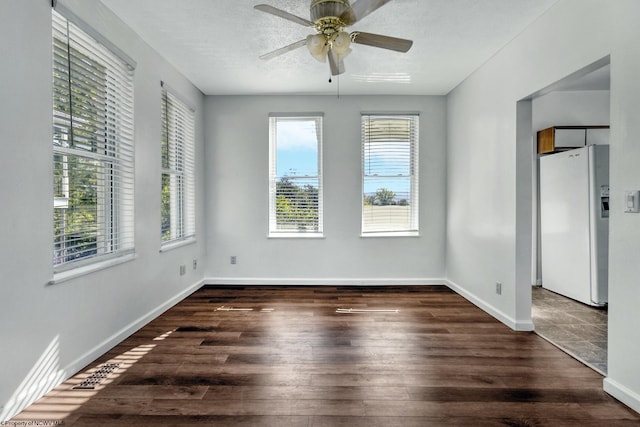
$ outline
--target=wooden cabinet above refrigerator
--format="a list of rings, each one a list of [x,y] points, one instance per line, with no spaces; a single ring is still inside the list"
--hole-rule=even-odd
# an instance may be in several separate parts
[[[551,153],[564,150],[582,147],[594,144],[608,144],[608,136],[609,126],[554,126],[537,132],[537,153],[542,154]]]

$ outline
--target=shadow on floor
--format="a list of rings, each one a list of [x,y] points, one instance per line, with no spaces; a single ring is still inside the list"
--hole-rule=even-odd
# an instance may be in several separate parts
[[[607,308],[598,308],[589,306],[537,286],[532,288],[532,317],[536,333],[572,356],[604,375],[607,373]]]

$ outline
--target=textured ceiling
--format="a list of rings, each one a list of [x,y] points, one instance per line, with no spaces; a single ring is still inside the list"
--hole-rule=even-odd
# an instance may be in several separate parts
[[[305,38],[314,31],[298,24],[252,9],[255,4],[266,3],[308,19],[310,0],[100,0],[150,45],[175,66],[204,93],[210,95],[235,94],[335,94],[339,88],[340,94],[388,94],[443,95],[450,91],[554,4],[558,0],[393,0],[348,29],[387,35],[415,40],[409,53],[402,53],[360,45],[353,46],[353,52],[345,60],[346,72],[329,83],[329,66],[313,59],[304,47],[268,61],[259,60],[260,55]]]

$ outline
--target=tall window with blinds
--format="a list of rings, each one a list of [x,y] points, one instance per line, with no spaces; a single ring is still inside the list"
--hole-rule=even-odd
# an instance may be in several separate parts
[[[270,132],[270,173],[269,236],[274,237],[308,237],[321,236],[323,231],[322,174],[322,114],[313,115],[279,116],[272,115],[269,120]]]
[[[134,252],[134,201],[133,94],[133,67],[57,12],[52,10],[53,46],[53,176],[54,194],[53,225],[54,229],[53,258],[54,270],[60,271],[73,267]]]
[[[363,190],[362,217],[362,235],[417,235],[419,230],[418,209],[419,205],[418,176],[419,115],[393,115],[363,114],[361,119]]]
[[[162,135],[161,154],[162,170],[161,193],[161,238],[163,245],[185,240],[195,236],[195,175],[194,131],[195,125],[194,111],[172,93],[163,87],[162,92]]]

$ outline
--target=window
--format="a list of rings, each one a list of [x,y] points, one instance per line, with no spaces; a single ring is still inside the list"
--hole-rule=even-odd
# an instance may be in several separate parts
[[[362,157],[363,179],[362,235],[417,235],[419,230],[418,209],[418,115],[384,115],[362,114]]]
[[[163,244],[193,237],[195,233],[195,202],[194,175],[195,171],[194,138],[194,113],[192,109],[170,92],[163,88],[162,93],[162,144],[161,155],[162,169],[161,192],[161,237]]]
[[[273,237],[317,237],[322,236],[322,114],[284,116],[274,115],[270,117],[270,192],[269,235]]]
[[[54,228],[53,261],[55,272],[96,261],[134,252],[134,215],[133,192],[134,188],[133,109],[133,68],[110,50],[53,10],[53,175],[54,195],[53,224]]]

